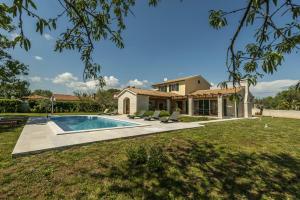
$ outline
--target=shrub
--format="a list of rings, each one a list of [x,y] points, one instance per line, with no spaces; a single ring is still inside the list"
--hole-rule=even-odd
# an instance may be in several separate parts
[[[163,165],[166,157],[165,156],[161,147],[151,147],[149,151],[149,155],[147,163],[147,167],[150,172],[161,172],[163,169]]]
[[[0,99],[0,111],[1,113],[8,112],[22,112],[22,104],[23,104],[21,100],[13,99]]]
[[[149,116],[153,115],[154,111],[146,111],[144,115],[145,116]]]
[[[136,167],[145,164],[147,161],[147,152],[145,147],[143,146],[139,146],[135,148],[131,148],[128,150],[127,151],[128,165],[132,167]]]
[[[162,110],[160,113],[160,117],[166,117],[170,116],[170,113],[168,111]]]

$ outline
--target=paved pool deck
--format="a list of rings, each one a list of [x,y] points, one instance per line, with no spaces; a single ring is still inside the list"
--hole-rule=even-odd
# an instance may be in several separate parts
[[[116,139],[130,137],[134,137],[162,132],[166,132],[176,130],[194,128],[205,126],[198,123],[200,122],[194,122],[184,123],[180,122],[174,123],[162,123],[158,121],[145,121],[142,119],[129,119],[124,115],[120,115],[116,116],[104,116],[113,119],[125,120],[131,122],[137,122],[142,124],[146,126],[123,128],[105,130],[101,130],[86,132],[82,132],[58,135],[48,123],[47,119],[44,117],[31,117],[28,121],[23,130],[18,140],[12,153],[12,156],[15,157],[25,155],[38,153],[49,150],[70,147],[70,146],[81,145],[101,141],[111,140]]]

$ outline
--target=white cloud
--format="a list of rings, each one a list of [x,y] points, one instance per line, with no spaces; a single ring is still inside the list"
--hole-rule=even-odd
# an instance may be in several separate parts
[[[81,81],[78,81],[78,78],[71,73],[70,72],[66,72],[56,76],[54,79],[46,78],[44,79],[47,80],[52,80],[52,82],[56,84],[60,84],[65,86],[74,90],[87,91],[93,91],[97,89],[99,85],[99,84],[98,80],[90,80],[85,82]],[[106,84],[105,88],[115,88],[119,87],[119,79],[113,76],[105,76],[103,77],[106,83]]]
[[[55,77],[52,82],[56,84],[65,84],[73,82],[78,80],[78,78],[73,75],[73,74],[69,72],[65,72],[65,73],[60,74]]]
[[[49,34],[46,33],[43,35],[46,40],[50,40],[54,38]]]
[[[148,86],[149,82],[147,80],[143,80],[141,81],[137,79],[133,79],[135,80],[129,80],[128,84],[129,86],[133,86],[143,88]]]
[[[18,34],[14,32],[10,34],[12,40],[13,39],[14,41],[15,38],[19,36],[19,34]]]
[[[32,82],[40,82],[41,81],[41,77],[37,76],[32,76],[34,77],[29,77],[29,80]]]
[[[278,80],[266,82],[258,82],[256,86],[252,87],[251,85],[250,90],[254,96],[261,97],[269,96],[273,96],[277,93],[288,88],[289,87],[296,84],[299,80],[284,79],[282,80]]]
[[[105,84],[106,82],[106,87],[110,88],[114,88],[119,87],[119,79],[115,78],[117,77],[111,76],[104,76]]]
[[[43,60],[43,58],[39,56],[35,56],[33,57],[37,60]]]

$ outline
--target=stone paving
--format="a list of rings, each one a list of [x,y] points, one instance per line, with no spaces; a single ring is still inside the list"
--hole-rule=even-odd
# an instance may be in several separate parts
[[[203,126],[197,122],[184,123],[180,122],[172,123],[162,123],[158,121],[145,121],[142,119],[129,119],[124,115],[120,115],[118,116],[110,116],[108,117],[118,119],[125,120],[131,122],[137,122],[142,124],[146,126],[144,126],[125,128],[92,131],[88,132],[82,132],[67,134],[57,135],[53,130],[48,123],[46,118],[42,117],[33,117],[29,119],[22,132],[18,140],[12,153],[13,157],[29,154],[37,153],[53,149],[63,148],[76,145],[80,145],[90,143],[101,141],[110,140],[121,138],[132,137],[176,130],[200,127]]]

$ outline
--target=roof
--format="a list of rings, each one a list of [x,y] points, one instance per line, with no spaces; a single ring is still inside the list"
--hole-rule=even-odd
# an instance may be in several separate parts
[[[80,99],[76,96],[72,95],[58,94],[53,94],[53,96],[56,100],[57,101],[79,101]]]
[[[117,96],[118,98],[122,93],[123,95],[124,91],[130,91],[136,94],[143,95],[158,97],[164,97],[168,98],[175,97],[180,97],[184,95],[181,95],[170,92],[163,92],[155,90],[149,90],[137,88],[131,87],[127,87],[129,88],[126,88],[120,92]]]
[[[205,80],[201,75],[193,75],[191,76],[183,77],[175,79],[169,80],[162,82],[153,84],[152,86],[157,86],[162,85],[167,83],[171,83],[180,81],[184,81],[190,79],[198,77],[203,78]]]
[[[198,90],[190,94],[190,96],[213,96],[217,95],[234,94],[235,92],[239,92],[244,88],[242,87],[235,87],[237,88],[232,88],[216,89],[202,90]]]
[[[33,100],[47,99],[49,98],[43,96],[37,95],[29,95],[31,96],[24,97],[24,99]]]

